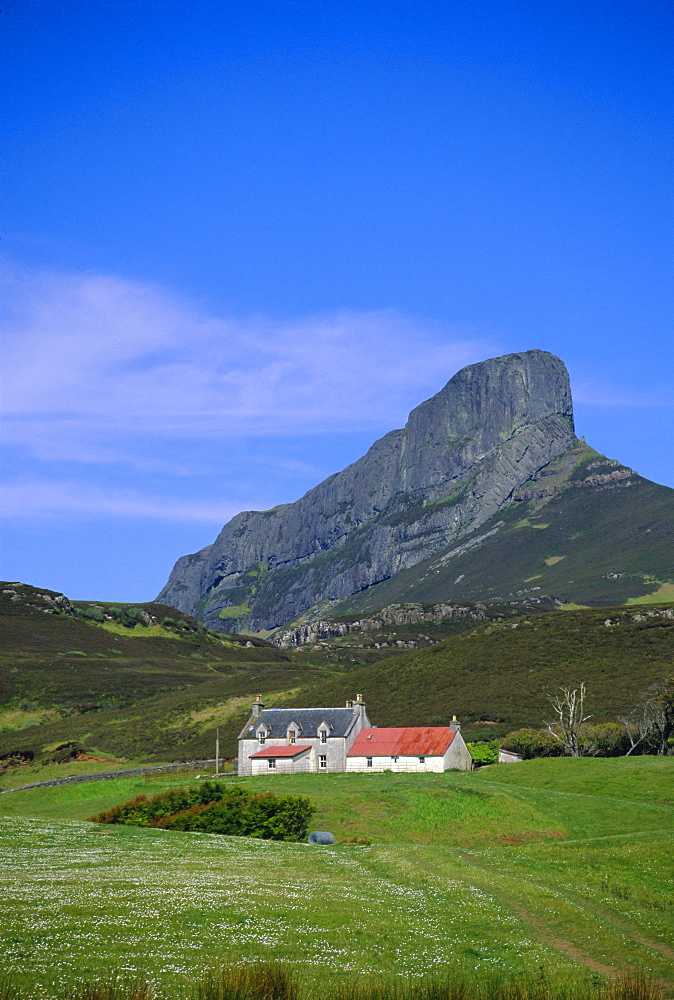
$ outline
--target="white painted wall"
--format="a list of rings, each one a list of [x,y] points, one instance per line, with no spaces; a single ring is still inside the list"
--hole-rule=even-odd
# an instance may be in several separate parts
[[[311,770],[310,765],[310,754],[306,753],[296,758],[275,758],[276,762],[275,768],[270,768],[268,762],[269,758],[258,758],[250,761],[252,775],[273,774],[288,774],[305,773]]]
[[[426,756],[424,762],[420,761],[418,756],[406,756],[400,755],[396,761],[390,755],[372,756],[372,766],[368,767],[367,762],[368,757],[360,756],[347,757],[346,772],[380,772],[386,770],[398,772],[426,772],[430,771],[441,772],[445,770],[443,756]]]
[[[303,770],[314,772],[342,772],[346,770],[346,755],[361,729],[371,727],[363,706],[354,709],[353,723],[345,737],[328,736],[326,743],[321,743],[319,736],[307,736],[299,731],[296,744],[311,746],[311,753]],[[299,773],[297,768],[293,771],[281,770],[279,758],[275,771],[269,769],[265,760],[263,769],[259,767],[259,761],[251,760],[251,755],[267,746],[288,746],[288,740],[280,738],[268,738],[263,744],[256,738],[239,738],[238,747],[238,775],[252,775],[266,773]],[[327,755],[327,768],[323,769],[319,767],[319,755]],[[252,723],[257,725],[258,719],[251,717],[244,728],[244,733]]]
[[[445,769],[472,770],[473,760],[460,731],[457,731],[452,742],[445,755]]]

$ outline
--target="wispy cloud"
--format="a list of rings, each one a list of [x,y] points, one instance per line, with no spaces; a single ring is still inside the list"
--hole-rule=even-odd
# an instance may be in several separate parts
[[[162,288],[107,275],[38,273],[9,268],[2,279],[4,363],[3,434],[14,460],[8,481],[0,495],[4,517],[27,521],[126,518],[220,525],[243,508],[263,509],[289,496],[299,495],[325,475],[292,447],[285,453],[281,436],[372,430],[372,437],[402,423],[410,408],[441,387],[458,368],[496,352],[489,341],[470,330],[439,328],[392,311],[346,312],[281,321],[266,317],[234,318],[215,314]],[[230,469],[221,457],[233,452],[240,457]]]
[[[247,505],[231,501],[219,502],[175,498],[146,494],[138,490],[88,486],[84,488],[80,481],[53,481],[46,479],[33,479],[0,486],[0,509],[6,519],[29,520],[51,518],[84,520],[90,517],[98,518],[115,517],[181,522],[207,523],[219,527]]]
[[[154,286],[105,275],[32,274],[10,269],[3,279],[6,390],[2,400],[7,440],[30,449],[37,458],[87,463],[133,461],[133,440],[142,435],[146,439],[206,439],[393,426],[402,422],[409,408],[440,387],[458,368],[494,353],[492,344],[475,330],[437,327],[391,311],[343,312],[280,322],[263,316],[243,319],[212,315],[200,306]]]

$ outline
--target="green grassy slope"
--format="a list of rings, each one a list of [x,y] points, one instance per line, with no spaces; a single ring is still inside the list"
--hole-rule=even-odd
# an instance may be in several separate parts
[[[138,779],[20,792],[0,797],[0,892],[13,903],[5,908],[0,935],[5,961],[28,983],[65,980],[75,973],[97,973],[117,964],[153,977],[162,998],[172,995],[166,984],[190,982],[195,971],[215,961],[279,959],[292,963],[312,992],[360,971],[408,977],[459,966],[482,978],[490,972],[542,974],[559,983],[641,969],[660,980],[667,996],[674,996],[674,801],[674,759],[537,760],[509,767],[493,766],[476,773],[268,776],[239,780],[256,789],[308,794],[318,805],[314,828],[331,830],[340,838],[371,838],[372,846],[326,848],[129,828],[101,827],[81,822],[88,815],[137,794],[177,786],[176,778],[149,782]]]
[[[366,622],[367,627],[362,629],[363,621],[354,621],[347,616],[337,619],[331,617],[326,620],[328,628],[333,623],[350,622],[353,630],[343,635],[322,637],[302,645],[289,647],[298,662],[305,662],[330,668],[361,666],[376,662],[405,648],[424,648],[459,634],[473,629],[483,621],[497,621],[521,615],[523,609],[509,606],[490,605],[453,605],[454,611],[467,610],[471,615],[442,618],[442,605],[419,604],[415,605],[398,605],[394,609],[388,608],[384,612],[399,611],[404,613],[405,609],[417,610],[435,616],[435,620],[396,623],[376,622],[377,616]],[[270,639],[284,635],[285,630],[278,629],[266,636]],[[557,609],[556,605],[551,602],[545,609]],[[534,605],[533,610],[543,610],[540,605]]]
[[[359,615],[396,602],[482,601],[509,602],[545,597],[594,607],[622,605],[630,600],[671,600],[674,596],[674,490],[645,480],[581,444],[550,466],[539,481],[525,485],[508,507],[459,543],[467,549],[454,555],[456,543],[426,561],[335,605],[334,614]]]

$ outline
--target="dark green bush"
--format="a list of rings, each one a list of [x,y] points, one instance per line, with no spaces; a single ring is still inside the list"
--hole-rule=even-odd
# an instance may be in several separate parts
[[[616,757],[625,755],[630,748],[630,742],[625,727],[616,723],[606,723],[602,724],[584,726],[579,735],[579,742],[581,754],[585,756]]]
[[[242,787],[229,787],[220,782],[210,781],[196,786],[164,792],[150,798],[142,795],[91,818],[93,822],[161,828],[171,830],[192,831],[245,836],[287,841],[298,841],[306,836],[314,807],[308,798],[301,796],[279,796],[271,792],[254,794]]]
[[[175,789],[155,795],[149,798],[142,794],[127,802],[92,817],[92,821],[102,823],[144,826],[155,825],[157,821],[188,809],[196,805],[204,805],[217,800],[227,794],[235,796],[246,796],[251,793],[242,788],[231,788],[221,782],[207,781],[202,784],[183,789]]]
[[[77,615],[82,618],[92,620],[97,622],[101,622],[105,621],[105,615],[101,607],[86,607],[77,610]]]
[[[538,757],[554,757],[564,755],[564,746],[551,735],[541,730],[524,728],[510,733],[501,741],[500,745],[502,749],[521,755],[524,759],[530,759]]]

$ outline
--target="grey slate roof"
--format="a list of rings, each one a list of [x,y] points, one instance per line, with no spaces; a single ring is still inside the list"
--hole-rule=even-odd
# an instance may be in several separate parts
[[[247,734],[241,734],[252,739],[263,722],[270,731],[269,738],[286,738],[288,726],[292,723],[298,724],[300,738],[317,738],[319,725],[325,722],[330,728],[329,737],[343,737],[348,733],[359,714],[359,710],[350,708],[292,708],[288,709],[264,709],[259,717],[250,721]]]

